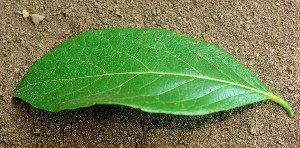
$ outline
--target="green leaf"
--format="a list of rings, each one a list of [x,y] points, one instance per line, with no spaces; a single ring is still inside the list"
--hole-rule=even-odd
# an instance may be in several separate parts
[[[33,64],[26,75],[19,83],[16,89],[15,95],[38,108],[50,111],[58,111],[90,106],[96,104],[115,104],[128,106],[150,112],[189,115],[202,115],[226,110],[264,100],[270,99],[280,104],[292,116],[293,112],[288,103],[272,93],[253,73],[228,54],[216,46],[208,42],[203,42],[178,33],[160,29],[124,28],[89,31],[69,39],[55,48]]]

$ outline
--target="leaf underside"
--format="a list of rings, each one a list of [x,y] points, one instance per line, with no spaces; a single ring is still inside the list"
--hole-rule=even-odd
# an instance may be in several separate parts
[[[18,85],[16,90],[15,95],[36,107],[42,109],[55,112],[67,109],[73,109],[90,106],[96,104],[115,104],[128,106],[140,109],[147,112],[166,113],[188,115],[202,115],[229,109],[276,97],[253,73],[228,54],[216,46],[208,42],[202,42],[196,39],[188,37],[184,35],[161,29],[127,28],[119,28],[115,29],[106,29],[89,31],[69,39],[52,50],[32,65],[28,72]]]

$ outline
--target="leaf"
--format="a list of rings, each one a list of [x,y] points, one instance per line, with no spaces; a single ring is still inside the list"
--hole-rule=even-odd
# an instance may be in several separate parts
[[[228,54],[216,46],[208,42],[203,42],[178,33],[160,29],[124,28],[89,31],[69,39],[49,52],[36,62],[32,66],[16,88],[15,95],[38,108],[54,112],[69,109],[73,109],[90,106],[96,104],[116,104],[139,108],[144,111],[158,113],[166,113],[188,115],[202,115],[225,110],[269,99],[278,103],[287,110],[290,116],[293,116],[293,111],[289,104],[274,94],[249,70]]]

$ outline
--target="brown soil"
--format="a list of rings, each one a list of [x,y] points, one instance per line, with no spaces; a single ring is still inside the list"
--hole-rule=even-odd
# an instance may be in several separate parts
[[[0,82],[0,147],[158,147],[300,147],[300,117],[298,113],[300,109],[300,13],[300,0],[280,1],[227,1],[228,2],[201,0],[169,1],[165,2],[145,0],[129,1],[124,0],[104,1],[91,0],[87,2],[82,0],[54,1],[0,0]],[[295,118],[289,118],[284,110],[274,103],[267,101],[227,111],[204,116],[180,116],[145,113],[139,110],[118,106],[108,106],[100,105],[82,109],[52,113],[36,109],[17,98],[12,98],[17,83],[36,60],[55,46],[74,35],[92,29],[106,27],[155,27],[169,29],[195,37],[213,42],[231,54],[248,67],[264,81],[272,91],[285,99],[295,108]],[[45,15],[46,19],[38,25],[34,25],[30,19],[25,19],[15,12],[27,8],[30,12]]]

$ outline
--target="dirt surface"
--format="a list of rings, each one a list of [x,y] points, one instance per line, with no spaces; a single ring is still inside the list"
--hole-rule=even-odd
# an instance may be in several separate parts
[[[217,1],[200,0],[168,1],[163,2],[147,0],[130,1],[120,0],[111,1],[83,0],[50,1],[20,0],[15,1],[7,0],[0,0],[0,7],[0,107],[0,147],[142,147],[300,147],[300,117],[298,113],[300,109],[300,16],[300,0],[280,1]],[[107,106],[101,105],[76,110],[53,113],[36,109],[17,98],[13,98],[14,90],[18,82],[34,62],[57,45],[70,37],[82,32],[93,29],[108,27],[155,27],[168,29],[183,33],[193,37],[213,42],[231,54],[248,67],[264,81],[271,90],[286,100],[294,107],[296,117],[290,118],[282,108],[272,102],[266,101],[227,111],[204,116],[180,116],[146,113],[138,110],[120,106]],[[39,24],[35,26],[29,18],[25,19],[16,12],[25,8],[30,12],[39,14],[47,17]]]

